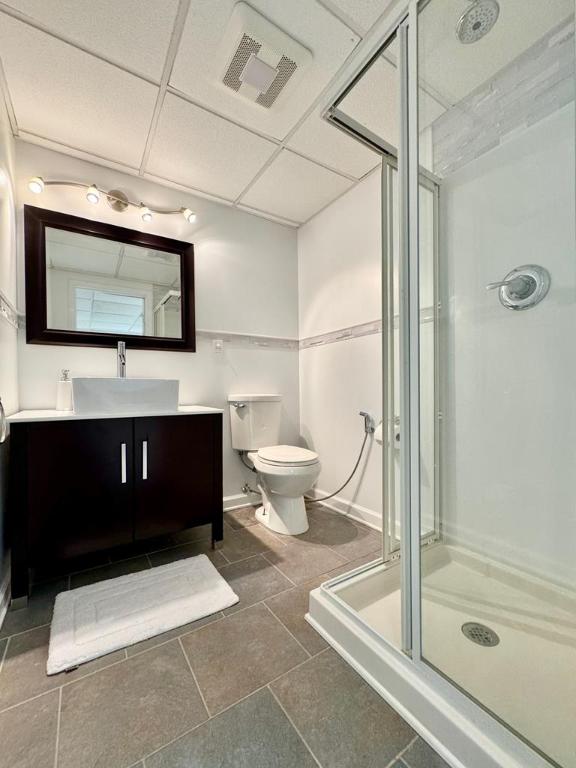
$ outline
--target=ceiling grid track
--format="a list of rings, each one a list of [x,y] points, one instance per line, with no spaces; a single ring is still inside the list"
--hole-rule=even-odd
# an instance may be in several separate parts
[[[179,0],[179,3],[163,71],[158,94],[139,170],[139,175],[144,175],[152,145],[156,132],[161,110],[163,106],[169,82],[186,21],[190,6],[190,0]]]
[[[6,108],[11,131],[14,137],[19,136],[19,130],[14,108],[5,74],[3,65],[0,58],[0,90],[2,94]]]

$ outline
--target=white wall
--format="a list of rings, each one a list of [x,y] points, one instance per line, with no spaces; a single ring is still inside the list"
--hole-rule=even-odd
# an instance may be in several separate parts
[[[379,320],[381,316],[381,248],[380,173],[379,169],[299,229],[298,237],[300,337],[305,338]],[[369,411],[378,422],[382,417],[381,333],[376,333],[302,349],[300,355],[300,413],[303,438],[320,454],[323,469],[317,484],[318,493],[335,491],[349,475],[357,458],[363,436],[363,420],[357,415],[360,410]],[[349,486],[333,502],[340,509],[380,527],[382,514],[382,448],[371,442],[370,451],[359,472]]]
[[[294,229],[166,187],[25,143],[17,142],[17,198],[21,233],[23,204],[29,204],[193,242],[195,246],[196,321],[198,329],[293,338],[298,336],[298,293],[296,233]],[[257,391],[281,392],[284,396],[283,441],[297,443],[299,433],[298,372],[298,350],[294,348],[260,347],[243,340],[225,343],[223,353],[215,353],[211,340],[199,336],[197,353],[127,350],[128,376],[151,376],[172,377],[180,379],[181,402],[225,407],[228,392]],[[20,408],[54,408],[56,383],[61,368],[70,368],[73,375],[116,375],[115,350],[78,347],[27,345],[22,331],[19,340]],[[143,200],[157,207],[189,206],[198,213],[198,223],[192,227],[180,216],[156,217],[151,224],[144,225],[137,212],[115,213],[103,201],[96,207],[85,201],[81,191],[49,187],[40,197],[28,191],[27,180],[34,175],[95,183],[105,189],[120,188],[132,199]],[[224,423],[224,492],[226,497],[238,494],[247,476],[231,447],[226,413]],[[20,308],[24,308],[23,251],[19,248],[19,286]]]
[[[14,177],[14,147],[4,103],[0,98],[0,294],[14,307],[16,303],[16,231],[13,181]],[[0,314],[0,396],[7,414],[18,411],[17,352],[17,333],[15,328]],[[6,516],[7,464],[8,442],[0,445],[0,624],[7,594],[7,565]]]
[[[576,355],[573,348],[576,325],[576,271],[574,217],[574,107],[572,103],[446,179],[442,187],[443,250],[440,271],[447,313],[443,349],[446,356],[443,446],[443,512],[445,531],[461,544],[555,580],[573,583],[576,576],[576,482]],[[496,291],[486,292],[485,284],[502,279],[514,267],[532,262],[548,268],[552,281],[549,295],[539,306],[517,313],[501,307]]]

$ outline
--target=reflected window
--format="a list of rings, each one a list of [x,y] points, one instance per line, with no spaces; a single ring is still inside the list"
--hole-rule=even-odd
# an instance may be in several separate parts
[[[127,295],[108,291],[77,287],[74,291],[75,296],[74,307],[75,305],[76,330],[86,332],[90,331],[108,333],[144,335],[145,296]]]

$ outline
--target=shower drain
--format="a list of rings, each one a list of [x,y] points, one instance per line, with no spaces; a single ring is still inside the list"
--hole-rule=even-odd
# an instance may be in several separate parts
[[[463,624],[461,628],[464,635],[473,642],[479,645],[487,647],[493,647],[499,644],[500,640],[498,635],[490,628],[482,624],[475,622],[468,622]]]

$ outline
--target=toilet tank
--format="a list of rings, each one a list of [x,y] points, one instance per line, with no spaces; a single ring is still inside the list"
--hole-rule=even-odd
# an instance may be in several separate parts
[[[279,441],[282,396],[277,394],[231,394],[228,398],[230,414],[232,445],[235,450],[249,451],[272,445],[277,445]]]

